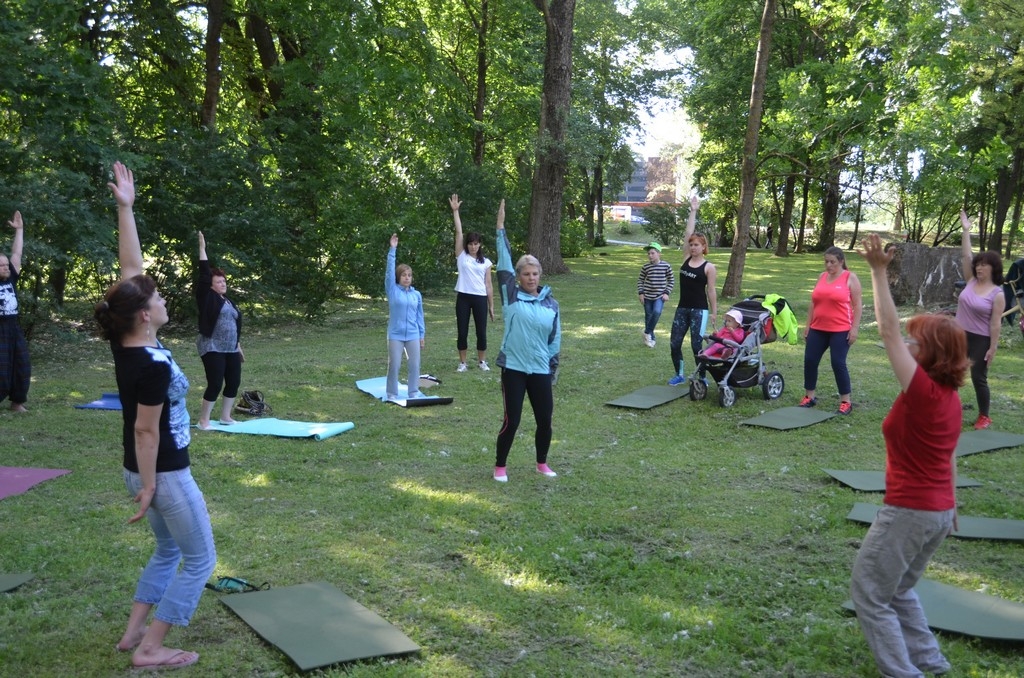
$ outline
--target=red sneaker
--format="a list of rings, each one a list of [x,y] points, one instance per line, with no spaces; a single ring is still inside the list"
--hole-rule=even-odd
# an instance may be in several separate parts
[[[991,426],[992,422],[991,418],[985,415],[980,415],[976,421],[974,425],[974,430],[980,430],[987,429]]]
[[[852,410],[852,402],[846,401],[840,401],[838,408],[838,413],[844,415],[849,415]]]
[[[816,406],[816,398],[812,398],[805,395],[798,405],[798,407],[804,408],[808,408]]]

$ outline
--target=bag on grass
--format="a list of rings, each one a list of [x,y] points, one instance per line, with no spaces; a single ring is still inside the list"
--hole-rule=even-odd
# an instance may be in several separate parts
[[[253,390],[249,391],[242,391],[235,406],[236,411],[253,416],[263,416],[271,414],[272,411],[269,405],[265,403],[263,393],[258,390]]]
[[[227,593],[250,592],[264,590],[268,590],[270,587],[269,583],[265,582],[259,585],[253,584],[244,579],[233,577],[220,577],[215,584],[206,583],[205,588],[221,593]]]

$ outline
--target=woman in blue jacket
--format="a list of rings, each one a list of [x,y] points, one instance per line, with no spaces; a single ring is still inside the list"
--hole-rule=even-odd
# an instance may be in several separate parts
[[[531,255],[521,256],[513,270],[510,247],[504,228],[505,206],[502,199],[497,216],[498,278],[503,310],[504,330],[501,348],[496,361],[501,368],[501,379],[504,408],[504,420],[498,435],[494,480],[507,483],[506,462],[521,419],[524,396],[528,395],[536,423],[535,443],[537,472],[549,477],[558,475],[547,466],[547,456],[552,436],[553,399],[552,388],[554,376],[558,367],[561,335],[559,307],[549,287],[539,285],[542,269],[539,261]]]
[[[411,267],[405,264],[396,267],[397,234],[392,234],[390,241],[385,279],[385,290],[389,305],[388,342],[389,357],[386,390],[388,400],[398,400],[398,378],[403,352],[407,355],[407,379],[408,399],[423,397],[418,389],[420,370],[420,352],[425,344],[425,329],[422,296],[412,285],[413,276]]]

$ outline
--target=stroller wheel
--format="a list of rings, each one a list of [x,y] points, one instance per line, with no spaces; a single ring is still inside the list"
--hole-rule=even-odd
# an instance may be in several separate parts
[[[726,408],[731,407],[736,403],[736,392],[728,386],[721,386],[719,392],[719,403],[721,406]]]
[[[704,400],[707,395],[708,385],[701,379],[690,379],[690,385],[689,396],[692,401]]]
[[[772,400],[777,399],[782,395],[784,388],[784,377],[778,372],[772,372],[767,374],[762,384],[763,395],[766,400]]]

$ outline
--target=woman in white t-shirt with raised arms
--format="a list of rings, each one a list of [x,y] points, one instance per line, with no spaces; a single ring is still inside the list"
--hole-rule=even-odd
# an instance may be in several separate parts
[[[486,332],[488,318],[493,320],[493,295],[491,275],[492,263],[483,253],[481,234],[472,231],[464,236],[459,211],[461,203],[456,193],[449,198],[455,229],[455,251],[458,273],[456,290],[457,347],[459,355],[458,373],[467,371],[467,361],[469,321],[472,315],[476,332],[476,348],[479,368],[485,372],[490,369],[486,360],[487,338]]]

